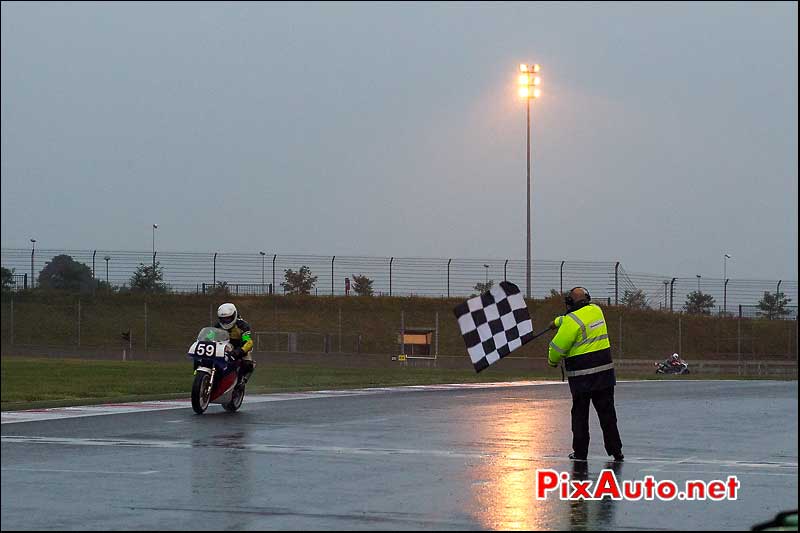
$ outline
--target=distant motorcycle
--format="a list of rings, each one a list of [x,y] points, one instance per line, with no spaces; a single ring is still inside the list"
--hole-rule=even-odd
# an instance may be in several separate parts
[[[656,370],[656,374],[675,374],[680,375],[685,374],[689,374],[690,372],[687,362],[682,361],[678,364],[672,364],[668,361],[655,362]]]
[[[219,328],[205,327],[198,333],[197,340],[190,346],[188,354],[196,363],[196,367],[191,395],[192,407],[197,414],[203,414],[210,403],[221,404],[226,411],[234,412],[241,407],[245,393],[245,384],[239,384],[239,374],[241,370],[241,362],[228,355],[233,351],[228,332]]]

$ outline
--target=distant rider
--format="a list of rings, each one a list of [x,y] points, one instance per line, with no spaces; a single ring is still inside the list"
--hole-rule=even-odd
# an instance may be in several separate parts
[[[680,357],[678,353],[673,353],[671,357],[666,361],[664,362],[667,364],[674,367],[678,367],[682,366],[684,362],[683,361]]]
[[[245,320],[239,317],[238,312],[234,304],[230,303],[225,303],[219,306],[217,313],[218,321],[214,327],[221,328],[227,331],[229,334],[231,344],[234,348],[230,355],[233,359],[241,360],[240,385],[244,385],[250,377],[254,369],[254,362],[250,353],[253,347],[253,342],[251,336],[251,327]]]

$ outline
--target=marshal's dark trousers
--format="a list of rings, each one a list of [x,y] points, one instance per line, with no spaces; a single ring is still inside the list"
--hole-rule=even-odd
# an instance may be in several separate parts
[[[582,392],[578,391],[572,391],[573,404],[571,412],[573,439],[573,451],[577,457],[586,458],[590,441],[589,428],[589,417],[590,403],[593,403],[598,416],[603,435],[605,449],[609,456],[621,453],[622,447],[621,437],[618,430],[616,413],[614,405],[614,386],[598,390]]]

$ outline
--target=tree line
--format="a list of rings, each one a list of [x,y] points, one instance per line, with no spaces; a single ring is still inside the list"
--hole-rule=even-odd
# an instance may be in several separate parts
[[[163,280],[163,269],[158,261],[152,264],[140,263],[127,282],[121,286],[112,284],[94,277],[89,266],[74,260],[70,255],[63,254],[52,257],[38,275],[38,288],[87,292],[103,291],[110,292],[139,292],[162,293],[170,292],[172,288]],[[296,271],[286,268],[281,286],[287,295],[310,295],[318,280],[308,266],[303,265]],[[788,305],[791,300],[782,292],[772,293],[765,291],[758,305],[759,315],[765,318],[772,319],[782,318],[791,314]],[[688,293],[683,309],[686,313],[711,315],[716,303],[712,295],[697,290]],[[640,289],[624,291],[620,304],[631,309],[650,309],[645,293]],[[373,280],[364,275],[352,275],[352,289],[356,296],[374,296]],[[3,292],[13,290],[15,271],[0,266],[0,272]],[[220,281],[211,290],[211,294],[224,295],[229,294],[228,282]],[[489,291],[494,285],[494,280],[475,283],[474,289],[479,294]],[[553,289],[550,296],[561,296]]]

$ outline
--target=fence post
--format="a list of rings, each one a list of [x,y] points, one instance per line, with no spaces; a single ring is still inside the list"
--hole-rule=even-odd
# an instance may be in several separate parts
[[[394,257],[390,257],[389,270],[389,296],[392,296],[392,265]]]
[[[405,354],[404,337],[404,311],[401,310],[401,330],[400,334],[401,338],[400,337],[401,345],[401,354]]]
[[[148,311],[147,300],[144,303],[144,351],[147,352],[148,350]]]
[[[616,262],[615,266],[615,270],[614,274],[615,278],[615,305],[618,305],[618,270],[620,262]]]
[[[215,252],[213,258],[213,287],[216,288],[216,264],[217,252]]]
[[[275,287],[275,263],[277,255],[278,254],[274,254],[272,262],[272,283],[270,295],[271,293],[272,295]]]
[[[28,275],[26,272],[24,275],[24,290],[27,290],[28,286]]]
[[[739,304],[739,310],[737,322],[737,355],[740,367],[741,365],[741,354],[742,356],[741,343],[742,340],[741,335],[741,330],[742,310],[742,306],[743,305]]]
[[[504,263],[504,281],[508,282],[507,281],[507,265],[509,261],[507,258]]]
[[[450,297],[450,267],[452,260],[453,259],[448,259],[447,268],[447,295],[449,299]]]
[[[435,351],[434,356],[438,358],[439,350],[439,314],[437,310],[435,313]]]
[[[563,294],[563,268],[566,260],[562,260],[560,267],[560,293]]]
[[[335,254],[332,258],[331,263],[331,296],[335,295],[334,294],[334,264],[335,258]]]
[[[675,277],[673,277],[670,283],[670,312],[673,312],[673,306],[674,286],[674,282],[678,279]]]
[[[95,277],[95,258],[97,250],[95,250],[93,251],[92,260],[92,278],[94,281]]]
[[[724,281],[724,285],[723,306],[723,311],[726,316],[727,316],[727,285],[730,280],[731,279],[725,279]]]

